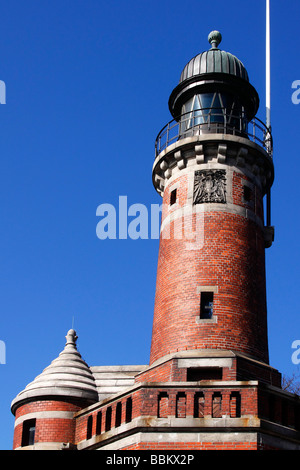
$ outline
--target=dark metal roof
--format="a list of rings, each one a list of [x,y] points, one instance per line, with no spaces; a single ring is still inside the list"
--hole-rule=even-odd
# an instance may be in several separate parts
[[[184,68],[180,77],[180,83],[187,79],[197,75],[211,73],[224,73],[233,75],[249,81],[248,73],[241,61],[230,53],[217,49],[211,49],[207,51],[199,54],[189,61],[189,62]]]
[[[259,106],[259,97],[256,91],[249,81],[248,73],[242,62],[232,54],[218,48],[222,38],[221,32],[216,31],[212,31],[207,38],[212,48],[197,55],[189,61],[182,71],[178,85],[173,90],[169,99],[169,108],[172,115],[175,119],[181,115],[182,111],[182,105],[187,102],[190,98],[196,94],[217,92],[227,93],[235,95],[244,107],[248,120],[251,120],[255,116]]]
[[[233,75],[249,81],[248,73],[242,62],[233,55],[225,51],[221,50],[217,47],[221,41],[222,37],[220,33],[215,31],[210,34],[208,39],[212,46],[210,50],[203,52],[192,58],[184,68],[181,74],[179,83],[180,83],[192,77],[199,75],[210,73],[224,73]]]

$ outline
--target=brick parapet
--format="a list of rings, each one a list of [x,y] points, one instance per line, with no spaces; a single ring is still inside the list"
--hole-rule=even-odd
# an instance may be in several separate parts
[[[132,447],[121,444],[129,436],[131,444],[142,433],[146,431],[147,441],[152,442],[150,436],[159,432],[166,436],[174,432],[178,437],[182,432],[186,443],[189,435],[193,438],[195,432],[205,435],[210,434],[216,442],[220,440],[219,445],[226,442],[231,431],[236,428],[236,435],[242,436],[250,432],[263,430],[280,435],[283,431],[284,425],[286,437],[296,441],[299,436],[299,422],[296,415],[299,411],[299,402],[292,396],[274,387],[260,384],[256,381],[245,382],[233,381],[212,381],[197,383],[140,383],[124,394],[90,407],[76,414],[76,443],[79,449],[92,448],[98,448],[109,449],[111,444],[117,442],[117,449]],[[290,409],[288,416],[283,424],[282,417],[273,415],[271,410],[266,405],[274,395],[281,401],[288,401]],[[130,396],[132,400],[132,411],[130,419],[125,420],[126,414],[126,400]],[[92,435],[87,440],[87,429],[89,416],[93,416]],[[117,408],[118,402],[122,404],[122,417],[120,422],[116,425]],[[105,427],[106,413],[109,407],[112,411],[109,429]],[[97,432],[97,414],[101,412],[102,424],[100,432]],[[198,408],[196,398],[203,396],[204,404],[202,411]],[[169,437],[160,448],[167,449],[172,445],[172,441]],[[140,442],[136,448],[147,446],[147,442]],[[177,443],[176,448],[184,449],[184,443]],[[220,403],[220,411],[217,409]],[[224,436],[220,439],[220,433]]]

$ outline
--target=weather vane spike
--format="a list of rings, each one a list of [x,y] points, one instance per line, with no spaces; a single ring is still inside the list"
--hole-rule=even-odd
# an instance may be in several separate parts
[[[266,0],[266,125],[269,129],[271,125],[271,91],[270,64],[270,0]]]

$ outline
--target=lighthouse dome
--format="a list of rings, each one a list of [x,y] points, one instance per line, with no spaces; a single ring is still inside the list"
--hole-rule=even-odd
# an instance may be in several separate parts
[[[172,116],[176,119],[190,109],[191,100],[196,96],[202,96],[198,104],[198,97],[196,107],[201,108],[210,108],[210,107],[231,109],[233,101],[235,102],[235,114],[240,114],[236,107],[237,101],[239,108],[243,107],[244,113],[249,121],[254,117],[258,109],[259,103],[259,98],[257,92],[250,83],[248,73],[243,63],[234,55],[219,48],[222,38],[221,32],[213,31],[208,35],[208,40],[211,46],[209,50],[199,53],[186,64],[181,73],[179,82],[172,92],[169,99],[169,108]],[[218,102],[214,101],[213,93],[219,93],[222,95]]]
[[[211,49],[207,51],[198,54],[189,61],[184,68],[181,74],[179,82],[180,83],[195,76],[212,73],[220,73],[229,74],[243,79],[249,81],[248,73],[244,65],[237,57],[230,53],[219,49],[218,47],[222,39],[221,33],[217,31],[213,31],[208,35],[208,40],[211,45]]]

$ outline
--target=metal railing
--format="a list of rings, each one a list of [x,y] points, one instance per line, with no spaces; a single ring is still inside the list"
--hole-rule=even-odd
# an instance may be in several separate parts
[[[273,142],[271,132],[261,120],[257,118],[248,121],[243,114],[239,115],[227,114],[226,109],[220,108],[202,108],[185,113],[174,119],[164,126],[157,136],[155,143],[155,157],[170,145],[181,139],[198,135],[202,135],[214,133],[228,134],[240,136],[247,138],[265,148],[268,154],[272,157],[273,147]]]

